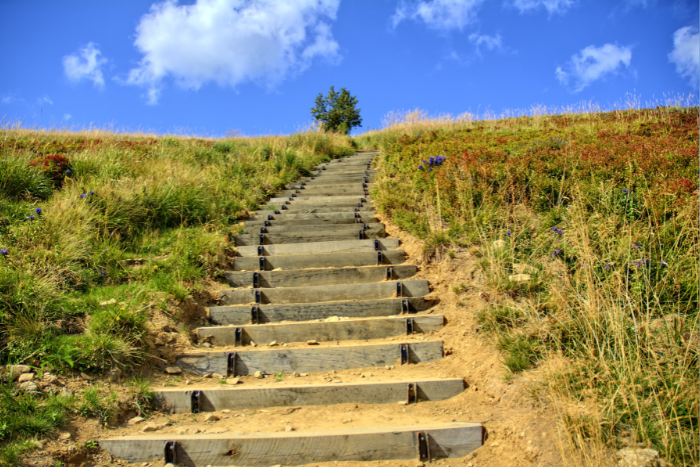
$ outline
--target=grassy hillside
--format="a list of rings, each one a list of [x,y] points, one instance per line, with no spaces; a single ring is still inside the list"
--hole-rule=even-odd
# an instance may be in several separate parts
[[[52,133],[18,130],[1,130],[0,141],[0,364],[25,364],[41,370],[106,374],[117,369],[126,371],[145,362],[148,350],[145,340],[154,309],[173,312],[182,301],[226,267],[226,254],[232,254],[228,236],[236,232],[238,220],[276,191],[320,162],[354,152],[350,138],[313,132],[300,133],[285,137],[236,138],[223,140],[96,133]],[[0,390],[0,440],[9,441],[46,433],[63,422],[65,408],[74,407],[85,415],[97,415],[103,409],[99,393],[86,395],[81,401],[55,396],[37,400],[29,396],[13,396],[12,384]],[[22,444],[0,445],[0,463],[14,464]]]
[[[478,315],[482,325],[502,351],[508,378],[533,366],[547,371],[547,390],[561,401],[561,418],[571,434],[570,440],[593,463],[601,449],[641,443],[654,447],[677,466],[698,462],[698,159],[698,107],[692,108],[664,108],[481,121],[429,120],[416,113],[394,120],[388,128],[357,138],[363,146],[384,150],[379,181],[372,194],[377,204],[398,225],[426,241],[426,255],[449,255],[456,247],[464,247],[477,256],[488,279],[487,308]],[[455,294],[469,285],[455,284]]]

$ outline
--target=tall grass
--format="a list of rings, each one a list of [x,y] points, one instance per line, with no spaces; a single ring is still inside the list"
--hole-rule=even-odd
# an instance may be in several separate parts
[[[373,194],[379,209],[390,215],[397,224],[425,240],[427,255],[437,255],[452,245],[470,246],[480,259],[496,302],[476,316],[502,351],[506,371],[517,373],[537,365],[547,370],[549,391],[560,403],[562,423],[569,428],[569,442],[578,456],[568,460],[577,465],[603,465],[606,449],[641,443],[657,448],[673,464],[685,465],[698,463],[698,262],[698,107],[668,107],[640,110],[634,101],[628,110],[590,113],[583,112],[496,119],[431,119],[419,114],[389,124],[387,129],[362,136],[363,145],[385,149],[378,183]]]

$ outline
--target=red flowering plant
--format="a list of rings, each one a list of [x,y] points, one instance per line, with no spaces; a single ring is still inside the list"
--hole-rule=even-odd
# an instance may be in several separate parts
[[[37,167],[41,170],[53,181],[56,188],[62,188],[65,178],[71,175],[72,171],[72,167],[70,161],[67,157],[57,154],[52,155],[45,155],[30,162],[29,166],[33,167]]]

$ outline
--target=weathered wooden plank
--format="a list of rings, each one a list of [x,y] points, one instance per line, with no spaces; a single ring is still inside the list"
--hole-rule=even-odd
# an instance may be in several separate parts
[[[283,226],[270,225],[266,227],[263,225],[262,227],[245,225],[243,234],[257,234],[261,233],[261,228],[265,229],[264,233],[277,234],[281,233],[304,232],[320,231],[329,233],[336,232],[342,232],[357,233],[359,229],[364,228],[377,231],[386,229],[384,223],[369,223],[365,224],[359,223],[354,224],[341,224],[319,225],[311,224]],[[271,224],[275,221],[270,221]]]
[[[365,167],[359,166],[361,167],[349,168],[338,168],[322,170],[312,170],[311,175],[317,178],[335,177],[360,176],[371,176],[375,175],[379,171],[375,170],[369,170]]]
[[[296,184],[306,183],[306,186],[334,184],[335,183],[341,184],[346,184],[359,182],[370,183],[374,181],[373,176],[351,175],[346,176],[308,177],[297,180]]]
[[[329,430],[301,432],[285,432],[238,434],[227,433],[219,434],[180,435],[166,434],[135,436],[99,440],[100,447],[116,458],[131,462],[149,462],[162,459],[165,441],[177,441],[176,463],[191,466],[276,465],[299,465],[321,462],[331,462],[418,459],[418,433],[427,433],[431,458],[461,458],[483,445],[483,427],[480,423],[453,422],[449,423]]]
[[[372,216],[376,215],[376,208],[372,205],[364,205],[357,210],[357,205],[351,205],[347,206],[325,207],[305,207],[292,210],[284,210],[280,209],[278,216],[308,214],[353,214],[356,212],[363,216]],[[267,219],[267,217],[271,215],[275,216],[274,209],[264,209],[262,210],[255,211],[254,219],[260,218]]]
[[[284,202],[288,201],[293,204],[314,204],[319,201],[328,202],[365,202],[368,198],[363,195],[339,195],[335,194],[333,195],[316,196],[310,195],[298,195],[295,197],[273,197],[268,200],[268,204],[284,203]]]
[[[293,244],[267,245],[263,245],[263,252],[262,256],[323,254],[330,253],[343,253],[365,251],[375,251],[375,240],[380,250],[390,250],[398,248],[400,242],[395,238],[383,238],[383,239],[332,241],[324,242],[316,242]],[[237,248],[237,256],[260,256],[258,253],[258,246],[242,246]]]
[[[289,225],[319,225],[323,224],[327,225],[336,224],[353,224],[358,223],[354,212],[343,212],[339,213],[335,212],[308,213],[294,214],[267,214],[269,210],[264,213],[244,222],[245,226],[264,226],[266,219],[272,226]],[[376,213],[372,211],[359,211],[359,223],[372,223],[377,222]],[[272,219],[267,218],[272,217]]]
[[[404,281],[389,281],[377,283],[349,284],[342,284],[326,286],[284,287],[261,289],[225,289],[220,291],[220,300],[222,305],[238,305],[255,303],[259,294],[260,304],[276,304],[309,303],[352,300],[360,297],[366,300],[396,298],[395,294],[399,283],[401,284],[403,297],[411,297],[424,296],[429,293],[429,287],[426,280],[406,280]]]
[[[289,185],[286,189],[289,190],[331,190],[335,189],[339,190],[348,189],[353,189],[360,188],[368,190],[375,184],[373,183],[364,183],[362,180],[357,182],[347,183],[321,184],[318,183],[301,185],[300,183],[294,183]]]
[[[237,305],[209,307],[209,319],[212,324],[227,325],[241,325],[251,323],[254,307],[256,313],[257,323],[264,323],[288,321],[304,321],[318,319],[325,319],[333,316],[340,317],[363,318],[398,315],[402,315],[402,301],[408,300],[408,314],[424,311],[437,304],[437,300],[420,297],[401,298],[392,299],[358,300],[297,304]]]
[[[407,331],[407,320],[412,320],[414,333],[428,333],[432,331],[438,331],[444,326],[444,317],[440,315],[407,315],[403,317],[379,318],[368,318],[338,321],[285,323],[237,326],[214,326],[197,328],[198,335],[203,338],[211,335],[213,345],[237,345],[236,338],[236,330],[240,329],[240,345],[245,346],[253,343],[267,343],[275,341],[282,343],[306,342],[311,338],[319,342],[380,339],[405,335]]]
[[[205,375],[210,373],[244,375],[251,375],[258,371],[266,374],[302,372],[318,372],[359,368],[364,368],[400,364],[401,346],[399,342],[388,344],[369,344],[349,346],[315,346],[295,348],[273,348],[261,350],[235,350],[235,372],[229,372],[229,351],[190,352],[176,356],[177,365],[185,371],[200,375]],[[409,363],[418,363],[436,361],[443,357],[443,341],[427,341],[407,343],[409,351]]]
[[[405,280],[415,275],[417,271],[416,265],[397,265],[395,266],[373,266],[342,268],[297,269],[274,271],[228,271],[224,273],[227,283],[232,287],[252,287],[254,283],[254,276],[258,275],[258,288],[317,286],[343,284],[356,284],[372,282],[378,282],[389,279],[394,280]]]
[[[264,270],[283,269],[281,270],[338,267],[356,267],[377,265],[379,258],[377,252],[366,252],[327,254],[298,255],[290,256],[266,256],[264,262]],[[260,270],[260,262],[258,257],[235,257],[233,264],[233,271],[255,271]],[[399,265],[405,261],[405,252],[401,250],[390,250],[382,252],[380,265]]]
[[[335,210],[332,212],[341,212],[342,208],[350,208],[351,212],[353,208],[358,208],[366,209],[372,207],[373,205],[371,201],[359,202],[360,201],[342,200],[344,201],[332,202],[328,201],[326,202],[322,201],[314,202],[313,204],[307,203],[301,203],[295,204],[293,201],[288,204],[276,203],[263,205],[265,209],[285,211],[293,211],[304,210],[310,212],[310,210],[322,208],[331,208]],[[283,205],[287,209],[282,209]]]
[[[297,197],[310,196],[354,196],[358,197],[369,196],[368,190],[364,189],[361,185],[357,185],[355,188],[341,189],[334,187],[315,189],[310,188],[308,189],[303,189],[285,190],[278,192],[275,196],[275,198],[288,198],[295,194]]]
[[[443,401],[463,393],[465,385],[464,380],[460,378],[448,379],[420,379],[382,382],[366,382],[277,386],[219,388],[191,386],[187,388],[165,388],[155,389],[155,404],[157,409],[170,413],[191,413],[191,399],[193,391],[200,391],[199,402],[200,412],[231,410],[256,409],[271,407],[329,405],[348,403],[365,404],[387,404],[407,400],[409,383],[413,385],[418,401]]]
[[[339,232],[328,232],[320,231],[298,232],[239,235],[234,236],[235,245],[238,246],[273,245],[316,242],[322,242],[339,241],[361,239],[375,239],[384,238],[386,235],[383,229],[376,230],[372,229],[363,229],[361,224],[356,224],[357,228],[353,231]]]

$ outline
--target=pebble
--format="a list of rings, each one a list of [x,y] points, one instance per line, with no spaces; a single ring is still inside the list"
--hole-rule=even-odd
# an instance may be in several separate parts
[[[166,425],[151,423],[153,424],[148,424],[143,427],[141,431],[144,432],[149,432],[156,431],[161,429]]]
[[[304,377],[308,376],[308,373],[300,373],[301,378],[302,377]]]
[[[285,427],[285,431],[287,432],[291,432],[296,430],[292,427],[293,426],[288,425]]]
[[[212,375],[212,373],[208,373],[204,375],[203,378],[212,378],[213,373]]]
[[[59,434],[59,439],[66,440],[70,439],[71,437],[71,433],[67,432],[63,432]]]
[[[127,424],[130,426],[132,426],[141,423],[145,420],[145,418],[138,416],[137,416],[128,420]]]
[[[309,340],[308,342],[307,340],[307,345],[319,345],[319,343],[315,340]]]
[[[256,371],[253,376],[256,378],[260,379],[264,378],[264,376],[262,372],[258,371]]]
[[[217,373],[213,373],[212,376],[214,378],[218,379],[222,379],[225,377],[222,375]]]
[[[239,383],[240,381],[241,380],[237,377],[235,378],[230,378],[226,379],[226,383],[229,385],[235,385]]]
[[[202,344],[204,346],[202,347],[209,348],[211,347],[211,344],[207,342],[206,342]]]
[[[32,373],[24,373],[19,376],[18,381],[20,383],[31,381],[33,380],[35,375]]]
[[[27,381],[19,384],[19,388],[26,391],[31,393],[34,392],[38,392],[39,390],[38,385],[35,383],[31,381]]]
[[[294,377],[300,377],[300,373],[299,372],[295,372],[291,375]]]
[[[94,377],[87,374],[83,372],[80,373],[80,374],[83,379],[89,381],[94,381],[95,378]]]
[[[165,369],[165,373],[175,375],[183,373],[181,368],[176,366],[171,366],[173,367],[166,367]]]
[[[277,341],[273,341],[271,342],[270,342],[269,346],[272,347],[276,346],[278,345]]]
[[[220,419],[221,418],[217,415],[213,413],[210,413],[206,415],[204,419],[205,422],[214,421],[219,421]]]
[[[116,299],[112,298],[112,299],[105,301],[99,303],[99,305],[103,307],[105,306],[112,305],[117,303]]]
[[[15,377],[25,373],[29,373],[31,370],[30,366],[24,365],[8,365],[6,368],[7,372],[15,375]]]

